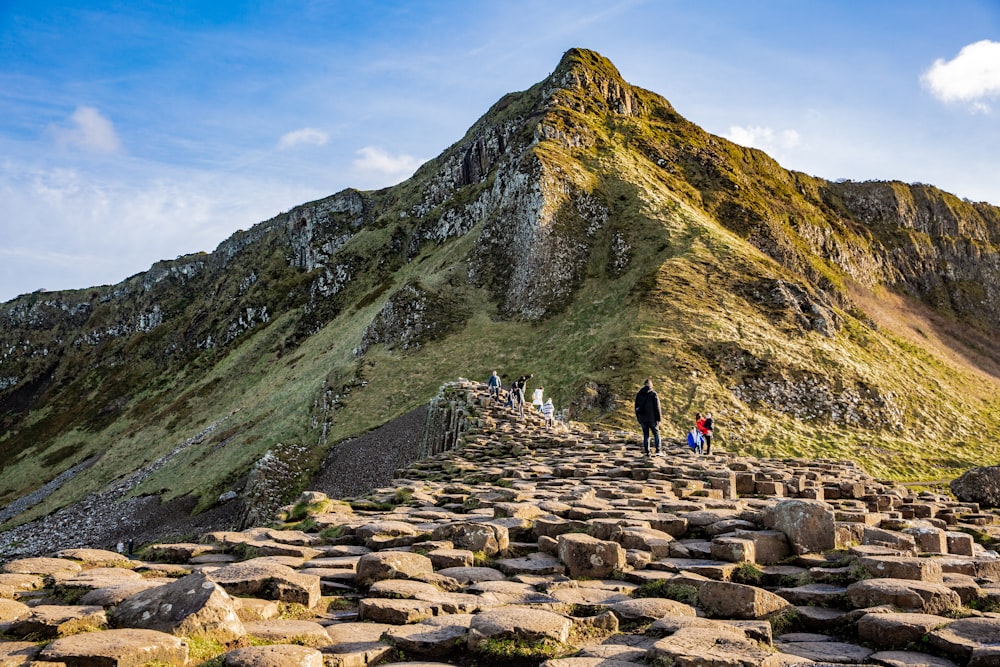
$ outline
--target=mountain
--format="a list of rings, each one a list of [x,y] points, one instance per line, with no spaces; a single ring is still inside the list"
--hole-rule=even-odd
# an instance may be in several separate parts
[[[331,448],[428,403],[442,384],[460,376],[485,379],[494,368],[507,380],[528,372],[571,418],[608,429],[635,428],[630,401],[643,378],[651,376],[662,400],[665,436],[680,438],[698,410],[714,413],[721,448],[759,455],[854,459],[876,476],[933,482],[1000,458],[1000,445],[990,435],[1000,428],[1000,208],[959,199],[932,186],[894,182],[832,182],[785,169],[764,153],[711,135],[681,116],[664,98],[628,84],[608,60],[590,50],[568,51],[552,74],[526,91],[505,95],[454,144],[398,186],[375,191],[348,190],[292,209],[227,239],[214,251],[165,260],[117,285],[23,295],[0,306],[0,522],[4,528],[29,521],[117,485],[131,495],[187,500],[194,513],[215,507],[230,489],[245,490],[261,462],[284,471],[279,492],[290,498],[314,475]]]

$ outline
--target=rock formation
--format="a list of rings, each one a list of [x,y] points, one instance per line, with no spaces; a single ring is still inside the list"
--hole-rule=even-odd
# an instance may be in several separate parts
[[[754,459],[714,448],[711,456],[696,456],[677,442],[661,457],[643,457],[636,433],[595,431],[563,422],[550,429],[531,409],[522,417],[489,402],[484,385],[460,380],[441,390],[468,420],[461,442],[399,471],[393,485],[345,502],[308,492],[271,527],[204,533],[198,543],[150,544],[134,560],[113,552],[81,548],[6,562],[0,578],[0,665],[279,665],[452,664],[456,662],[540,664],[558,667],[647,665],[919,665],[979,667],[997,664],[1000,606],[1000,514],[941,494],[913,492],[873,478],[851,462]]]

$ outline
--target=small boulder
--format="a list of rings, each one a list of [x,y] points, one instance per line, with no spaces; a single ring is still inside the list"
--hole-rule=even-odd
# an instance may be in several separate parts
[[[230,595],[263,597],[288,602],[296,602],[311,608],[317,604],[321,596],[321,585],[319,576],[298,573],[288,566],[259,559],[252,559],[247,561],[234,563],[211,571],[209,578],[223,587]]]
[[[434,574],[432,561],[425,556],[413,552],[393,551],[384,551],[365,554],[358,559],[356,579],[357,583],[362,586],[368,586],[375,582],[387,579],[418,579]]]
[[[835,516],[832,506],[823,501],[806,499],[789,499],[780,501],[766,511],[763,518],[765,524],[785,534],[793,553],[797,555],[827,551],[835,548]]]
[[[202,636],[226,643],[242,637],[246,632],[237,612],[236,605],[225,589],[201,573],[195,573],[171,583],[134,594],[119,605],[110,613],[110,623],[116,627],[143,628],[185,636]]]
[[[722,581],[706,581],[699,588],[699,602],[708,615],[717,617],[748,620],[749,619],[766,619],[783,611],[792,609],[792,605],[780,596],[758,587]]]
[[[960,501],[979,503],[982,508],[989,508],[1000,507],[1000,465],[972,468],[959,477],[950,482],[950,489]]]
[[[558,536],[558,556],[566,564],[569,575],[574,578],[586,577],[598,579],[610,576],[614,570],[626,568],[626,553],[619,543],[611,541],[604,541],[583,533],[566,533]]]

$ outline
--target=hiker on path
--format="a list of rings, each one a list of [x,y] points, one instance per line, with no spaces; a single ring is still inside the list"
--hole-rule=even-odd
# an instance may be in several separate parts
[[[706,455],[710,454],[714,423],[712,417],[711,413],[706,413],[703,423],[702,433],[704,442],[704,454]]]
[[[550,397],[540,408],[541,413],[544,418],[546,427],[548,429],[552,428],[554,421],[554,406]]]
[[[658,428],[661,418],[660,403],[657,395],[652,386],[651,380],[647,378],[635,398],[635,414],[643,432],[643,452],[645,456],[650,456],[649,441],[650,431],[654,435],[655,456],[661,456],[661,442]]]
[[[494,370],[488,381],[489,393],[491,401],[499,401],[502,383],[496,371]]]
[[[543,388],[544,387],[540,386],[534,390],[532,396],[532,402],[533,406],[540,411],[541,411],[544,402],[543,397]]]
[[[519,417],[523,419],[524,396],[523,391],[523,387],[518,383],[514,383],[509,392],[509,401],[512,402],[512,407],[518,411]]]

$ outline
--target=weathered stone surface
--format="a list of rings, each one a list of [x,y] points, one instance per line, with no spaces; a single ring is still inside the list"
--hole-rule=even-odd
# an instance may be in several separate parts
[[[626,564],[626,557],[625,550],[616,542],[599,540],[589,535],[578,533],[569,533],[558,536],[558,550],[559,558],[566,564],[569,575],[575,577],[603,578],[611,575],[614,570],[624,568]]]
[[[175,582],[137,593],[127,599],[110,612],[109,619],[112,626],[123,628],[142,628],[186,636],[198,636],[213,639],[221,643],[226,643],[242,637],[246,632],[237,612],[235,603],[222,587],[201,573],[194,573]]]
[[[421,578],[434,573],[432,561],[427,557],[417,553],[396,551],[384,551],[365,554],[359,559],[357,569],[357,581],[359,585],[366,586],[378,581],[386,579],[400,579]]]
[[[32,637],[51,638],[88,629],[103,627],[108,624],[103,607],[94,606],[45,605],[31,607],[29,614],[11,623],[6,634],[19,638]]]
[[[541,575],[556,574],[562,574],[566,569],[562,561],[548,554],[540,553],[533,553],[520,558],[504,559],[498,560],[494,563],[497,569],[508,575],[527,574]]]
[[[911,613],[870,613],[864,615],[857,623],[858,638],[879,648],[890,649],[900,649],[919,641],[928,632],[952,622],[952,619],[927,614]]]
[[[127,566],[132,560],[125,555],[112,551],[88,548],[71,548],[69,549],[64,549],[56,553],[57,558],[69,559],[93,565],[112,567],[119,566]]]
[[[534,642],[546,639],[564,644],[568,639],[573,622],[564,616],[540,609],[505,607],[475,615],[470,623],[468,643],[470,650],[478,652],[489,639],[514,639],[529,642]]]
[[[870,659],[888,667],[958,667],[956,663],[948,659],[913,651],[881,651],[871,655]]]
[[[324,627],[314,621],[285,619],[271,619],[259,621],[249,621],[244,624],[246,633],[251,636],[271,642],[278,643],[291,643],[312,646],[326,646],[329,642],[329,635]]]
[[[2,568],[3,572],[14,574],[26,574],[47,575],[66,574],[78,572],[82,569],[79,563],[65,558],[33,557],[13,560],[4,564]]]
[[[801,657],[815,662],[845,664],[858,664],[865,663],[867,658],[875,651],[868,648],[847,643],[827,640],[828,641],[780,642],[775,647],[786,653]]]
[[[57,639],[46,646],[39,655],[39,659],[50,662],[62,662],[68,667],[138,667],[151,663],[174,665],[185,665],[188,657],[188,645],[180,638],[169,634],[143,629],[115,629],[102,632],[83,633]]]
[[[784,599],[762,588],[729,582],[717,581],[707,581],[699,587],[698,599],[700,604],[710,616],[740,619],[765,619],[783,611],[791,609],[792,605]]]
[[[984,467],[972,468],[959,477],[951,481],[950,486],[951,490],[960,501],[977,503],[984,508],[1000,507],[1000,465],[993,465]]]
[[[141,579],[125,581],[101,588],[91,590],[82,596],[78,603],[84,605],[98,605],[107,608],[116,606],[132,595],[173,582],[173,580],[151,579]]]
[[[275,645],[247,647],[231,651],[224,656],[223,663],[224,667],[291,667],[324,667],[323,655],[319,650],[306,646],[279,644]]]
[[[36,659],[41,649],[39,645],[34,642],[14,641],[0,641],[0,666],[5,667],[20,667],[36,664],[32,661]]]
[[[793,554],[801,554],[822,552],[835,548],[835,529],[833,508],[824,501],[804,499],[788,499],[779,502],[765,511],[764,520],[767,525],[785,534]]]
[[[940,584],[908,580],[882,578],[858,581],[847,587],[847,594],[854,608],[863,608],[884,605],[890,605],[904,611],[910,611],[927,614],[939,614],[961,607],[961,601],[957,593]]]
[[[321,649],[337,667],[364,667],[378,662],[390,655],[395,650],[391,644],[381,640],[382,635],[393,627],[389,624],[348,622],[335,624],[328,627],[327,632],[330,638],[330,645]]]
[[[829,584],[807,584],[807,585],[790,588],[778,588],[775,593],[794,605],[825,606],[839,606],[846,597],[846,587]]]
[[[1000,645],[1000,618],[966,618],[957,620],[931,632],[929,636],[929,644],[947,656],[962,661],[968,661],[972,656],[973,651],[980,648]]]
[[[656,642],[650,652],[651,657],[679,667],[693,667],[702,665],[706,667],[777,667],[783,663],[779,657],[747,638],[744,632],[734,627],[726,628],[721,624],[717,626],[696,628],[690,627],[681,628],[669,636]]]
[[[442,657],[450,655],[463,648],[469,631],[468,621],[466,624],[444,625],[433,625],[422,623],[397,627],[386,632],[385,639],[401,650],[409,654],[431,657]]]
[[[872,576],[899,579],[910,579],[938,583],[942,582],[942,568],[934,559],[898,556],[861,557],[860,563]]]
[[[482,552],[489,556],[506,555],[510,542],[509,533],[507,528],[496,523],[482,522],[456,522],[436,528],[431,535],[433,540],[450,540],[456,548],[467,549],[476,552]]]
[[[367,598],[359,602],[359,620],[390,624],[402,624],[415,623],[432,617],[435,613],[436,606],[429,602],[413,599]]]
[[[27,616],[30,612],[30,608],[26,605],[18,601],[7,599],[0,599],[0,621],[13,621]]]
[[[320,578],[316,576],[299,574],[289,567],[271,562],[261,562],[261,559],[253,559],[218,568],[210,572],[210,579],[221,586],[231,595],[261,597],[289,602],[296,602],[310,608],[315,606],[321,596]]]
[[[638,598],[615,603],[609,608],[622,623],[649,623],[670,616],[696,616],[696,610],[692,606],[666,598]]]

